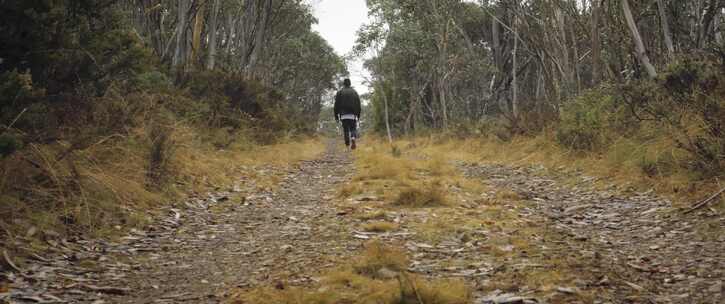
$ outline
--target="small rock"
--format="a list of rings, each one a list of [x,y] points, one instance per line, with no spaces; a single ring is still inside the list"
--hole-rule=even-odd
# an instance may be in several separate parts
[[[382,279],[392,279],[398,276],[398,273],[394,271],[387,268],[388,267],[383,267],[377,271],[377,275]]]
[[[592,207],[592,205],[590,204],[582,204],[584,205],[573,206],[565,209],[564,212],[566,214],[570,214],[576,212],[580,210],[586,209]]]
[[[721,281],[719,281],[715,283],[708,288],[708,291],[714,293],[722,293],[723,291],[723,282]]]

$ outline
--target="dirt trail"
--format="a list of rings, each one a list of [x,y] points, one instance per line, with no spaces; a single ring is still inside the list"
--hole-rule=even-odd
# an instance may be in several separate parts
[[[250,180],[240,180],[238,186],[203,197],[193,198],[167,210],[168,216],[160,219],[146,231],[135,231],[118,242],[71,240],[53,243],[56,253],[25,264],[23,271],[8,274],[12,283],[10,292],[0,293],[0,302],[23,303],[221,303],[235,288],[308,286],[316,284],[318,271],[338,265],[344,257],[355,254],[367,239],[376,238],[405,247],[411,256],[410,271],[430,277],[458,277],[468,282],[475,294],[474,303],[722,303],[725,239],[722,233],[725,217],[706,210],[687,218],[673,216],[671,204],[648,194],[621,195],[619,191],[591,190],[592,178],[578,176],[579,184],[566,184],[537,167],[517,168],[498,165],[474,165],[458,162],[457,166],[467,178],[493,187],[491,193],[459,193],[464,199],[451,208],[388,209],[386,219],[401,224],[398,231],[375,233],[360,232],[359,227],[364,221],[352,215],[359,206],[374,204],[375,196],[364,195],[341,200],[335,196],[342,184],[352,179],[355,170],[349,153],[336,149],[331,141],[324,156],[287,169],[264,167],[253,168],[261,176],[276,176],[281,180],[278,187],[266,188]],[[444,216],[454,221],[441,238],[434,242],[426,239],[419,227]],[[490,213],[492,199],[500,189],[511,189],[517,197],[496,202],[497,213]],[[715,234],[704,234],[697,221],[709,215]],[[557,276],[552,286],[544,288],[539,282],[548,280],[547,276]],[[503,227],[490,224],[497,221],[508,221]],[[448,189],[451,193],[466,191],[453,187]]]
[[[550,253],[578,262],[578,289],[591,291],[596,295],[591,301],[602,303],[609,301],[616,303],[723,303],[723,280],[725,276],[725,235],[723,231],[725,216],[712,210],[702,210],[698,215],[684,216],[670,202],[647,193],[625,193],[612,184],[608,190],[593,190],[591,185],[597,178],[576,175],[574,184],[565,183],[544,173],[545,169],[536,167],[516,168],[498,165],[462,165],[466,175],[484,180],[493,185],[512,189],[524,198],[531,213],[543,221],[559,238],[552,240],[547,244],[545,240],[530,238],[538,246],[547,246],[553,249]]]
[[[36,258],[21,274],[10,274],[13,283],[9,293],[1,294],[0,300],[22,303],[57,303],[61,302],[84,303],[220,303],[233,288],[269,284],[304,284],[310,281],[310,270],[319,269],[332,262],[336,256],[352,253],[361,243],[350,238],[349,223],[332,208],[321,202],[332,199],[339,183],[350,178],[353,169],[349,154],[336,151],[331,144],[325,154],[316,160],[304,161],[290,169],[267,167],[252,168],[261,176],[277,175],[282,181],[275,189],[265,189],[251,180],[239,180],[239,186],[203,197],[193,198],[167,210],[168,217],[161,219],[146,231],[134,231],[119,242],[70,240],[52,244],[57,251],[56,255]]]

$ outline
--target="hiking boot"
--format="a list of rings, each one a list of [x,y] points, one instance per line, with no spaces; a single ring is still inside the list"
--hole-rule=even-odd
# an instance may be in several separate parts
[[[354,140],[352,140],[351,145],[351,149],[354,150],[356,149],[356,141]]]

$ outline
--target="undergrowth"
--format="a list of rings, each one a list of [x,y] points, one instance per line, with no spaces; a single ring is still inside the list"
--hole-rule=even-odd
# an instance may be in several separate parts
[[[199,193],[230,184],[237,177],[254,174],[248,169],[252,165],[263,164],[280,165],[311,157],[322,151],[322,144],[295,131],[287,117],[272,112],[279,111],[275,93],[250,81],[220,73],[190,74],[187,81],[192,88],[172,86],[161,72],[139,73],[140,82],[111,83],[102,97],[78,96],[79,101],[55,101],[35,86],[28,74],[13,72],[2,74],[0,90],[18,97],[12,103],[2,100],[3,122],[8,121],[0,133],[0,216],[12,220],[0,222],[0,240],[6,248],[16,248],[26,240],[40,244],[41,240],[72,236],[112,236],[131,228],[139,228],[149,221],[149,214],[158,207],[180,199],[184,194]],[[223,91],[205,91],[199,83],[216,83],[225,86]],[[262,176],[259,184],[275,184],[271,177]],[[246,92],[232,97],[226,92]],[[145,82],[153,82],[149,90]]]
[[[354,258],[352,262],[324,272],[319,284],[315,286],[301,287],[259,288],[240,291],[232,296],[232,303],[243,304],[318,304],[322,303],[377,304],[460,304],[472,303],[469,289],[462,281],[446,279],[431,280],[406,272],[409,260],[404,251],[395,247],[387,246],[376,240],[366,244],[360,255]]]

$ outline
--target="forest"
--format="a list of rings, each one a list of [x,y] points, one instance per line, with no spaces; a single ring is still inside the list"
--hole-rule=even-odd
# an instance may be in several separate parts
[[[385,304],[542,303],[719,303],[724,295],[725,220],[725,0],[366,0],[368,20],[357,30],[352,51],[342,54],[317,29],[320,4],[329,0],[0,0],[0,303],[381,303]],[[332,119],[334,96],[359,60],[370,75],[357,88],[365,87],[358,150],[344,150],[340,128]]]

